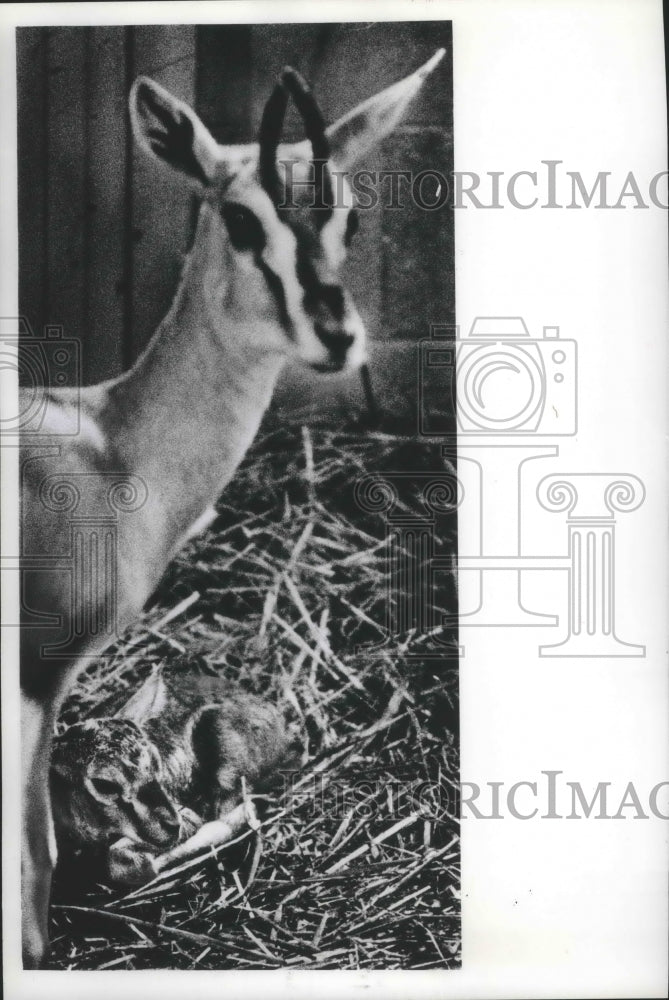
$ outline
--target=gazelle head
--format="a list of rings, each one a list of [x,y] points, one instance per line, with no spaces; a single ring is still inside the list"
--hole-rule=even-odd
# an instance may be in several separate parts
[[[135,138],[148,153],[187,177],[202,203],[193,253],[202,252],[206,268],[205,289],[209,315],[220,328],[236,325],[260,348],[296,355],[317,371],[334,371],[359,366],[365,359],[365,330],[354,303],[342,283],[341,268],[359,223],[349,177],[351,170],[369,150],[393,130],[416,92],[444,53],[440,50],[416,72],[361,104],[328,128],[312,93],[297,71],[286,67],[265,106],[257,143],[244,145],[219,145],[189,106],[146,77],[136,80],[129,103]],[[280,143],[289,96],[293,100],[303,120],[306,140],[294,144]]]

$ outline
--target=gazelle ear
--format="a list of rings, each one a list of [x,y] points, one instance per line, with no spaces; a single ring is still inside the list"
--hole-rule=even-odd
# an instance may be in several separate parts
[[[149,153],[198,184],[206,186],[213,178],[218,158],[218,145],[202,122],[186,103],[176,98],[162,87],[147,77],[139,77],[133,85],[130,96],[130,111],[133,133],[140,146]]]
[[[350,111],[327,129],[326,133],[330,143],[332,159],[337,167],[346,170],[352,166],[396,127],[409,104],[427,77],[441,60],[446,51],[442,47],[425,64],[412,74],[370,98]]]

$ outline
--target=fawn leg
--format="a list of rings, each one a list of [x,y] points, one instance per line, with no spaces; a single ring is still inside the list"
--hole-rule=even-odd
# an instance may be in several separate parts
[[[149,845],[141,844],[125,836],[109,846],[106,861],[106,875],[112,882],[124,886],[142,885],[154,878],[157,873],[155,862],[155,854],[149,849]]]
[[[205,823],[188,839],[171,850],[155,859],[156,870],[160,871],[175,863],[192,857],[207,847],[216,847],[230,840],[247,826],[254,826],[258,823],[252,801],[238,806],[226,814],[224,818]]]

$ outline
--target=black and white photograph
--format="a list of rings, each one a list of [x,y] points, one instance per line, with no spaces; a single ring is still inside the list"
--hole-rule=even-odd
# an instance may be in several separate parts
[[[453,214],[440,197],[439,180],[453,170],[451,24],[444,22],[25,28],[17,30],[20,300],[23,365],[22,550],[26,563],[21,661],[24,760],[23,945],[26,966],[68,969],[448,969],[460,962],[455,453],[452,405],[429,410],[439,433],[420,438],[416,350],[433,327],[447,350],[453,321]],[[58,857],[51,871],[50,824]],[[49,376],[40,392],[35,372]]]
[[[289,996],[462,998],[665,997],[668,967],[669,727],[667,465],[669,284],[666,56],[660,0],[395,0],[388,2],[214,0],[201,3],[8,4],[0,19],[1,136],[0,427],[2,542],[3,979],[10,1000],[123,992],[129,998]]]

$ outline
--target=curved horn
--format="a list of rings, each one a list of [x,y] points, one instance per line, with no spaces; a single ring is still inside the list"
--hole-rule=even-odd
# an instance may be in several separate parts
[[[330,175],[326,169],[326,164],[330,157],[330,145],[325,131],[326,127],[321,111],[311,90],[301,74],[291,67],[287,67],[282,71],[281,80],[289,90],[304,123],[306,137],[311,144],[315,175],[316,195],[316,205],[321,208],[333,206],[333,195]]]
[[[288,99],[288,93],[281,79],[276,85],[264,108],[259,133],[259,169],[261,184],[276,205],[279,201],[281,196],[281,184],[277,169],[276,157],[278,145],[281,137]]]

